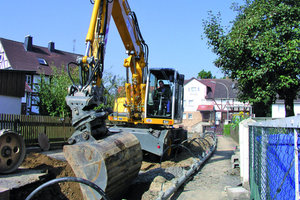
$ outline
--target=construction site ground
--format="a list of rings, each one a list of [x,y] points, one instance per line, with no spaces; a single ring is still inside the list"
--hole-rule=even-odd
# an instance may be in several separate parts
[[[231,157],[236,149],[237,143],[233,141],[233,139],[229,137],[219,136],[218,141],[217,149],[212,156],[203,166],[198,173],[194,175],[192,180],[188,182],[176,193],[172,199],[185,200],[187,199],[192,200],[228,200],[233,199],[227,194],[226,189],[230,187],[234,188],[240,186],[241,182],[239,168],[232,168]]]
[[[170,199],[212,199],[230,199],[226,192],[226,188],[231,187],[237,187],[241,182],[239,175],[239,168],[232,168],[231,159],[237,145],[230,137],[218,136],[218,143],[216,151],[212,155],[203,165],[198,172],[193,175]],[[9,193],[9,199],[13,200],[18,199],[24,199],[29,195],[31,191],[38,187],[41,183],[55,178],[62,177],[75,176],[70,166],[65,162],[63,154],[61,150],[53,151],[27,154],[26,158],[23,163],[21,168],[13,174],[5,175],[1,175],[0,182],[0,197],[4,197],[6,189]],[[180,167],[185,168],[193,163],[193,159],[188,153],[180,153],[175,159],[162,162],[161,169],[158,161],[154,162],[150,160],[143,161],[141,172],[138,177],[130,187],[127,193],[123,195],[123,199],[156,199],[163,186],[166,187],[171,184],[167,179],[170,173],[165,173],[167,169],[177,171]],[[35,199],[41,199],[45,200],[50,199],[82,199],[79,184],[75,183],[63,183],[49,187],[37,195]],[[199,149],[205,150],[205,146]],[[175,176],[173,172],[172,176]]]

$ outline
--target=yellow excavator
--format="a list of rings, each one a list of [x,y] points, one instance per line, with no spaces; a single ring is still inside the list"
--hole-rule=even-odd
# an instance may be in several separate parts
[[[148,69],[148,47],[141,34],[135,13],[130,9],[127,0],[91,0],[93,8],[89,29],[86,38],[86,48],[85,55],[68,64],[67,69],[73,84],[69,87],[66,101],[72,112],[72,121],[75,131],[68,141],[69,145],[64,145],[64,153],[67,160],[77,177],[86,179],[101,187],[110,198],[120,198],[122,192],[126,190],[130,182],[137,176],[140,169],[143,157],[143,152],[148,152],[160,156],[165,154],[169,156],[172,152],[171,146],[175,143],[179,143],[186,139],[187,133],[183,128],[174,128],[174,124],[181,122],[183,109],[183,89],[184,75],[178,73],[175,69],[167,68],[160,68]],[[99,108],[99,104],[105,104],[104,89],[102,81],[105,51],[111,17],[112,15],[128,56],[124,61],[127,82],[125,86],[126,96],[116,99],[114,109]],[[81,189],[85,199],[99,199],[102,197],[87,186],[81,185]],[[79,83],[75,83],[71,73],[72,67],[79,67]],[[117,125],[107,129],[106,118]],[[131,71],[131,77],[128,76]]]

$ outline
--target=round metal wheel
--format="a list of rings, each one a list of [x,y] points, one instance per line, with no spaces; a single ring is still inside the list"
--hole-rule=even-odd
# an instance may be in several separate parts
[[[10,173],[16,170],[23,161],[26,153],[25,144],[23,139],[19,134],[14,132],[10,130],[0,130],[0,173]]]

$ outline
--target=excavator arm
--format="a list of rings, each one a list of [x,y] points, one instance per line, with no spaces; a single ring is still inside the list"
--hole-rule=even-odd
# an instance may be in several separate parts
[[[102,109],[97,112],[92,109],[104,102],[102,80],[104,65],[104,58],[110,21],[112,15],[124,45],[128,57],[124,61],[124,66],[127,70],[127,83],[125,84],[126,98],[126,102],[124,105],[128,111],[128,122],[142,121],[142,113],[144,112],[145,92],[146,88],[145,79],[147,73],[148,47],[141,34],[135,13],[131,11],[127,1],[125,0],[95,0],[89,27],[86,39],[86,48],[85,55],[77,59],[76,63],[70,63],[79,66],[79,74],[80,80],[78,85],[74,83],[69,89],[69,94],[66,99],[69,106],[72,110],[72,118],[75,129],[79,131],[70,138],[70,143],[86,140],[84,137],[89,137],[81,134],[91,133],[94,137],[105,136],[106,133],[105,120],[109,112]],[[132,75],[130,84],[129,69]],[[70,71],[70,64],[67,70]]]
[[[148,52],[148,47],[144,40],[140,31],[136,15],[130,8],[127,0],[115,0],[113,1],[107,1],[103,2],[95,1],[95,3],[90,25],[86,40],[87,44],[86,57],[87,58],[91,55],[95,58],[100,61],[102,68],[101,75],[103,71],[103,63],[107,38],[111,16],[112,16],[124,45],[124,47],[128,56],[124,61],[124,67],[126,67],[127,83],[125,84],[126,92],[126,102],[125,106],[128,108],[129,116],[129,121],[133,121],[141,118],[141,113],[145,110],[143,110],[145,99],[145,78],[147,74]],[[132,75],[130,84],[129,77],[129,69]],[[95,16],[99,16],[97,21]],[[100,75],[97,80],[101,79]]]
[[[113,6],[112,15],[119,33],[123,42],[124,46],[129,57],[124,60],[124,67],[126,67],[126,80],[127,80],[125,85],[126,99],[125,107],[127,108],[128,112],[128,122],[142,121],[142,114],[144,111],[145,94],[146,86],[145,81],[146,83],[145,77],[147,76],[148,68],[148,53],[149,51],[148,46],[145,42],[140,31],[138,22],[135,13],[131,10],[127,1],[125,0],[115,0]],[[129,77],[129,69],[132,75],[130,84]]]

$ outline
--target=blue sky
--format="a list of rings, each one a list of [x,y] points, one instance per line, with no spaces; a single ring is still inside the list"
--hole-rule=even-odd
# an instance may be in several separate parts
[[[149,47],[149,67],[170,67],[175,68],[181,73],[185,74],[186,79],[194,77],[203,69],[209,71],[218,78],[223,76],[220,70],[214,66],[213,62],[216,57],[207,46],[207,41],[202,39],[203,33],[202,20],[206,19],[210,10],[214,13],[221,12],[222,20],[223,25],[228,25],[235,17],[236,13],[231,10],[230,7],[234,1],[242,5],[243,0],[212,0],[208,1],[198,0],[188,0],[184,1],[174,0],[128,0],[131,8],[136,13],[142,34]],[[26,35],[32,35],[34,45],[47,46],[49,41],[55,42],[55,48],[64,51],[72,52],[75,46],[75,53],[84,54],[85,48],[85,39],[89,23],[92,10],[92,6],[89,0],[53,0],[49,1],[33,0],[19,0],[15,1],[2,1],[0,14],[1,22],[0,37],[17,41],[23,42]],[[113,21],[111,21],[106,52],[105,65],[106,70],[116,75],[125,76],[125,69],[123,66],[123,61],[127,56],[121,40],[115,26]]]

